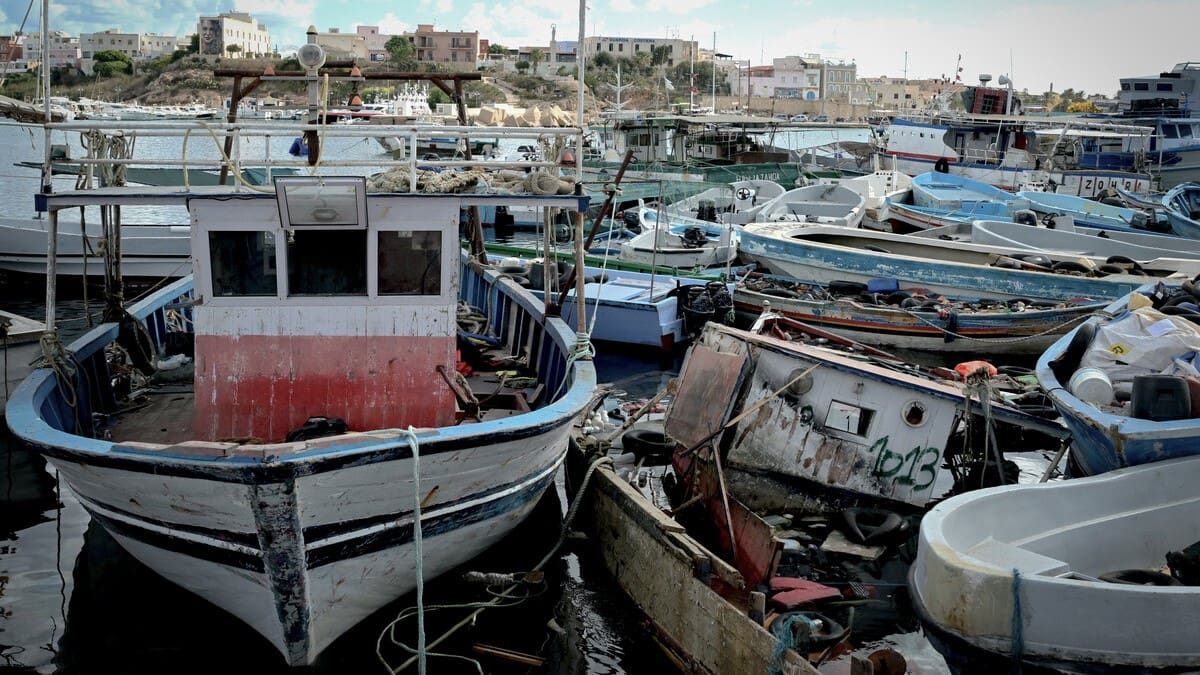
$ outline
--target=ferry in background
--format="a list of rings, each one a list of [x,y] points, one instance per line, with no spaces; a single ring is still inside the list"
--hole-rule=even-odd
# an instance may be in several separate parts
[[[1200,96],[1200,62],[1181,62],[1168,71],[1153,75],[1120,78],[1120,91],[1118,97],[1119,114],[1131,123],[1153,127],[1148,156],[1154,161],[1165,155],[1174,155],[1176,161],[1158,170],[1162,190],[1185,182],[1200,181],[1200,118],[1193,106]]]
[[[1092,198],[1117,187],[1146,192],[1154,188],[1153,172],[1179,161],[1175,153],[1149,153],[1152,129],[1128,122],[1075,117],[1037,117],[1024,115],[1021,101],[1013,95],[1009,78],[1001,76],[998,81],[1001,87],[989,87],[990,75],[981,75],[979,86],[968,86],[961,92],[965,111],[935,110],[915,111],[898,116],[874,139],[881,164],[915,176],[932,170],[956,174],[1008,190],[1038,189]]]

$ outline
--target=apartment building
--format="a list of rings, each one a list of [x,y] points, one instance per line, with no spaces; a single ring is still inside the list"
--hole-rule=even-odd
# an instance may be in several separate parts
[[[437,31],[433,24],[418,24],[416,32],[407,32],[402,35],[412,41],[415,51],[415,59],[421,63],[435,63],[459,70],[474,70],[480,55],[480,43],[478,31]]]
[[[198,21],[199,55],[207,57],[216,57],[236,55],[242,57],[257,57],[272,54],[269,30],[248,13],[235,11],[212,16],[201,16]]]
[[[669,38],[653,38],[606,36],[593,36],[584,38],[584,50],[589,59],[604,51],[614,58],[624,57],[633,59],[640,52],[652,53],[655,47],[665,46],[670,47],[665,65],[671,67],[681,63],[687,63],[697,59],[699,54],[698,43],[693,40],[685,40]]]
[[[80,68],[81,49],[80,38],[61,31],[50,31],[49,36],[49,64],[52,69],[71,68]],[[36,32],[25,36],[22,40],[23,46],[23,57],[26,62],[40,62],[42,58],[43,46],[41,32]]]

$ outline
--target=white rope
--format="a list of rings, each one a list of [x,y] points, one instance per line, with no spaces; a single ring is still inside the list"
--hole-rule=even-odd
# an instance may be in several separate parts
[[[417,648],[418,672],[422,675],[426,674],[426,647],[424,617],[423,582],[423,555],[422,544],[420,474],[419,441],[414,428],[410,425],[405,432],[409,444],[413,454],[413,479],[414,501],[413,531],[414,553],[416,569],[416,583],[418,642]]]

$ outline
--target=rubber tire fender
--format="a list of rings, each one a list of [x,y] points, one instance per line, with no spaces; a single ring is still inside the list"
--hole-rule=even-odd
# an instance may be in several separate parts
[[[907,530],[907,521],[895,512],[883,509],[853,507],[842,510],[839,514],[843,533],[854,543],[871,546],[886,544]]]

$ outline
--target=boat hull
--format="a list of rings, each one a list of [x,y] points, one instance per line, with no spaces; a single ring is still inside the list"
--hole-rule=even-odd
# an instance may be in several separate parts
[[[938,504],[924,516],[909,584],[915,606],[922,620],[965,644],[1003,656],[1077,672],[1145,672],[1153,668],[1194,668],[1200,664],[1200,655],[1190,617],[1200,613],[1200,596],[1195,587],[1109,583],[1099,578],[1117,570],[1157,570],[1164,565],[1166,552],[1182,550],[1200,539],[1200,501],[1193,486],[1200,480],[1200,460],[1189,458],[1116,471],[1101,476],[1050,483],[993,488],[957,496]]]

